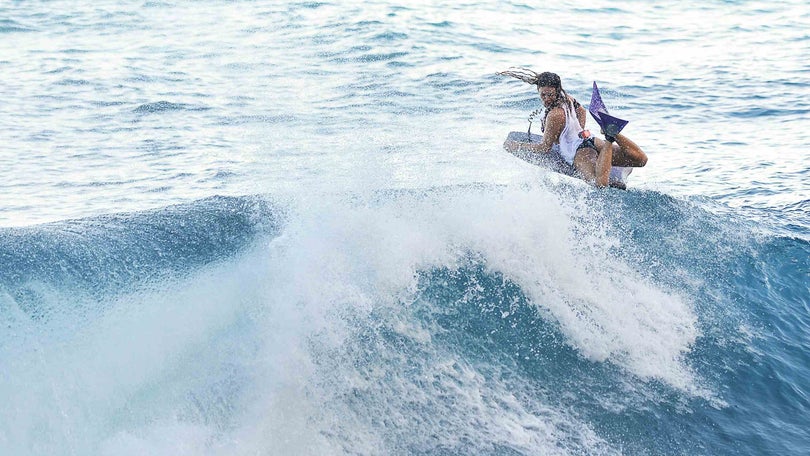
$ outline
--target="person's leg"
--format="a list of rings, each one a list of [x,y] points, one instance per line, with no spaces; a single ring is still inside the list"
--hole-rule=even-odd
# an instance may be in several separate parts
[[[597,174],[596,167],[598,156],[596,149],[589,147],[583,147],[577,151],[573,161],[573,165],[575,169],[579,174],[582,179],[590,183],[595,183]]]
[[[646,165],[647,161],[647,156],[638,145],[621,133],[615,136],[616,144],[613,148],[612,166],[631,167],[642,167]]]
[[[599,151],[594,164],[594,176],[593,183],[598,187],[604,187],[608,186],[613,158],[613,153],[614,149],[612,144],[607,141],[598,140],[596,137],[594,142]]]
[[[595,138],[594,145],[600,149],[599,153],[595,148],[589,147],[582,148],[578,150],[573,162],[573,166],[578,173],[580,178],[598,187],[605,187],[609,186],[623,189],[626,188],[622,181],[610,181],[612,168],[611,163],[615,164],[614,156],[618,147],[608,142]]]
[[[609,185],[609,180],[614,149],[611,143],[602,140],[598,138],[594,138],[594,147],[584,147],[578,150],[574,158],[573,164],[575,168],[580,174],[583,179],[599,187],[605,187]],[[595,149],[598,148],[599,152]]]

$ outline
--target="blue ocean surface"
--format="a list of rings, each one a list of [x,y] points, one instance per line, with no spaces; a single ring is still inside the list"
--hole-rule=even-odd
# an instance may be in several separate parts
[[[0,3],[0,455],[810,455],[810,58],[810,4],[798,1],[621,2],[414,1],[55,1]],[[498,73],[513,65],[558,73],[567,92],[586,104],[595,80],[611,113],[631,122],[624,131],[649,155],[649,164],[630,175],[627,191],[599,189],[517,159],[501,147],[509,131],[526,131],[528,114],[541,106],[535,89]]]

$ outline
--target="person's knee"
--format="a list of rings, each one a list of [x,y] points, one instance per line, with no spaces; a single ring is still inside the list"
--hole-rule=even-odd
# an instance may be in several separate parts
[[[624,156],[628,163],[631,163],[630,166],[637,167],[644,167],[647,163],[648,157],[640,148],[636,147],[625,149],[625,154]]]
[[[609,183],[609,176],[597,176],[593,183],[597,188],[603,188],[608,187]]]

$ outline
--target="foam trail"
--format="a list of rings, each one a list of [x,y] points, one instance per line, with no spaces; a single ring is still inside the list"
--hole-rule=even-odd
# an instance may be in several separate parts
[[[457,267],[471,251],[480,254],[489,268],[516,282],[533,301],[559,322],[571,344],[593,360],[615,362],[643,378],[657,378],[685,390],[695,390],[692,375],[682,359],[697,336],[696,317],[687,303],[672,291],[658,288],[626,263],[610,254],[617,243],[587,226],[583,235],[578,202],[568,200],[564,205],[542,188],[437,192],[426,198],[403,196],[388,204],[335,209],[320,207],[311,227],[300,227],[304,251],[310,252],[321,261],[303,262],[304,283],[322,283],[326,278],[335,277],[329,289],[331,301],[351,300],[370,309],[373,301],[355,288],[364,283],[379,295],[392,296],[415,287],[416,271],[439,267]],[[309,296],[306,301],[323,302],[318,296]],[[315,287],[310,292],[323,292],[325,288]]]
[[[415,320],[409,310],[423,273],[437,268],[459,269],[469,262],[471,253],[483,261],[487,270],[516,282],[541,310],[559,324],[569,344],[595,362],[609,361],[644,379],[657,379],[685,391],[698,391],[693,375],[683,361],[698,332],[689,306],[676,295],[637,278],[632,267],[609,255],[609,245],[599,252],[610,267],[595,269],[587,264],[592,254],[572,247],[576,226],[568,208],[542,188],[471,188],[467,187],[344,199],[321,195],[300,202],[300,212],[269,246],[267,297],[269,310],[264,352],[269,370],[289,377],[282,388],[262,390],[252,415],[265,417],[248,434],[263,442],[258,447],[272,446],[276,440],[256,436],[279,435],[269,430],[288,429],[273,416],[262,415],[262,410],[287,407],[280,393],[291,392],[298,402],[297,411],[310,417],[292,420],[331,438],[320,448],[366,454],[466,447],[498,452],[510,447],[527,454],[563,454],[574,451],[608,454],[614,452],[587,424],[539,397],[527,402],[513,398],[513,388],[529,388],[524,384],[498,381],[513,374],[496,364],[483,370],[458,353],[459,347],[441,345],[432,323]],[[422,442],[419,428],[429,435],[429,429],[447,429]],[[385,428],[409,430],[382,432],[377,417],[389,417]],[[624,271],[634,280],[617,279],[606,271]],[[447,416],[442,423],[431,423],[429,416]],[[487,423],[486,429],[477,429],[474,417]],[[429,415],[422,415],[414,402],[424,404]],[[447,304],[436,300],[436,313]],[[467,436],[463,443],[455,439],[460,433]]]

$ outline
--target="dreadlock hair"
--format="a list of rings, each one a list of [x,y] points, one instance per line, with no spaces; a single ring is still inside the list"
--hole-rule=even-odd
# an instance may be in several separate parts
[[[556,91],[557,95],[554,101],[545,111],[541,125],[541,130],[544,131],[545,127],[545,120],[551,109],[563,105],[563,103],[568,103],[571,99],[571,107],[576,108],[579,104],[574,98],[569,96],[562,87],[561,79],[557,74],[549,72],[537,73],[530,69],[519,67],[512,67],[507,70],[497,73],[501,75],[514,77],[528,83],[537,86],[538,90],[542,87],[553,87]]]

